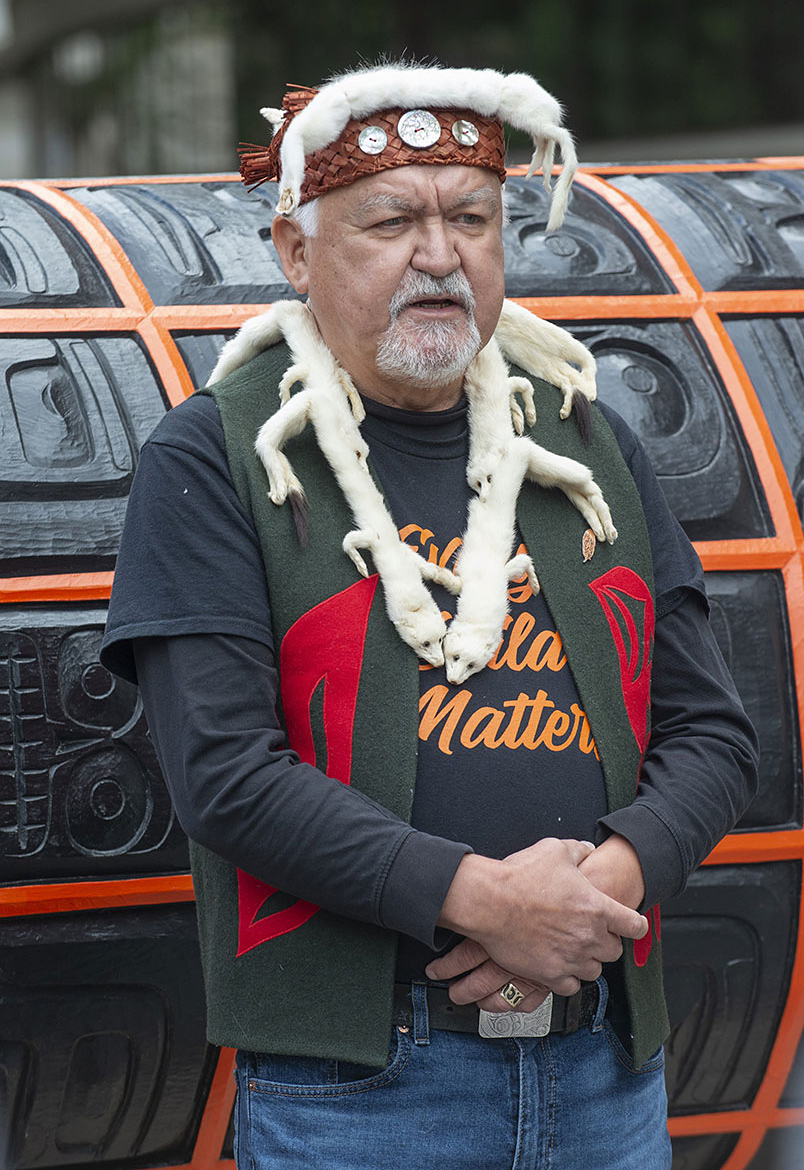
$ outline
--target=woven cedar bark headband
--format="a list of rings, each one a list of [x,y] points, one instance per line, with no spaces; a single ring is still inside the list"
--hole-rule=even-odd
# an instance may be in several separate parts
[[[556,146],[560,151],[564,167],[554,190],[547,230],[557,230],[564,218],[577,160],[571,135],[562,125],[561,106],[528,74],[504,75],[493,70],[381,66],[338,77],[317,90],[293,85],[285,96],[282,109],[266,108],[260,111],[275,128],[270,146],[241,145],[241,176],[250,189],[267,180],[280,179],[279,215],[291,216],[300,205],[324,193],[385,169],[418,163],[475,165],[492,169],[505,181],[503,121],[531,135],[534,149],[527,177],[541,169],[548,192]]]

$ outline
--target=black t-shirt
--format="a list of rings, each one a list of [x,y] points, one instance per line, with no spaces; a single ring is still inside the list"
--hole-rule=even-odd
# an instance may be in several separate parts
[[[210,397],[196,395],[167,415],[144,448],[131,495],[111,603],[102,661],[111,669],[135,681],[134,646],[151,730],[180,819],[189,834],[269,883],[335,910],[400,930],[421,945],[403,942],[399,968],[404,976],[420,970],[436,940],[434,919],[466,848],[500,858],[548,835],[596,840],[614,830],[631,839],[642,860],[649,903],[682,887],[689,872],[728,827],[723,810],[739,806],[752,783],[753,737],[706,623],[703,576],[697,556],[670,511],[639,443],[620,417],[603,408],[640,492],[650,536],[657,596],[653,739],[635,805],[607,817],[603,780],[592,737],[548,607],[524,580],[512,583],[504,640],[488,667],[457,687],[448,684],[443,670],[422,664],[418,768],[411,826],[404,825],[360,795],[300,763],[284,742],[274,711],[276,687],[269,600],[257,534],[232,485],[217,408]],[[363,431],[371,450],[371,460],[403,539],[426,557],[451,565],[458,550],[471,494],[464,478],[469,439],[465,404],[435,413],[404,412],[368,401]],[[676,727],[679,706],[691,713],[683,743]],[[432,587],[446,615],[454,612],[455,598]],[[530,550],[538,573],[538,550]]]

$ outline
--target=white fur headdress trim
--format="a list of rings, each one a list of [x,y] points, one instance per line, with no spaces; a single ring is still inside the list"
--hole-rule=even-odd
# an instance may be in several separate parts
[[[572,137],[562,125],[562,111],[558,101],[531,76],[521,73],[506,75],[491,69],[482,70],[423,67],[378,67],[346,74],[322,86],[314,98],[288,124],[280,150],[281,186],[278,213],[291,216],[298,206],[307,156],[327,146],[338,138],[350,120],[363,118],[378,111],[399,106],[411,108],[456,108],[473,110],[486,117],[495,117],[530,135],[534,149],[527,177],[542,169],[546,189],[550,191],[550,177],[556,146],[561,152],[563,169],[553,195],[547,231],[556,230],[562,222],[567,208],[570,187],[578,164]],[[276,109],[266,109],[263,114],[276,126]]]

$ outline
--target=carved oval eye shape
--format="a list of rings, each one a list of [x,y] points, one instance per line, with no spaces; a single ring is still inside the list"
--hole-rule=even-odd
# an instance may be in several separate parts
[[[467,669],[472,670],[474,670],[475,666],[475,662],[471,662],[466,664]]]
[[[422,643],[422,647],[425,649],[429,649],[431,644],[430,641],[426,641]]]

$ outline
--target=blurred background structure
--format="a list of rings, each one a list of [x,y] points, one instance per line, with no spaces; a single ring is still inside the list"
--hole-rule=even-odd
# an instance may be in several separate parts
[[[21,0],[0,0],[0,178],[60,177],[229,171],[235,167],[237,139],[264,141],[268,129],[257,113],[259,106],[279,104],[286,81],[314,85],[330,73],[385,52],[438,58],[446,63],[531,71],[566,104],[584,162],[798,155],[804,150],[804,5],[778,0],[677,0],[671,5],[632,0],[509,0],[505,5],[449,0],[436,5],[419,0],[319,0],[306,4],[283,4],[276,0]]]

